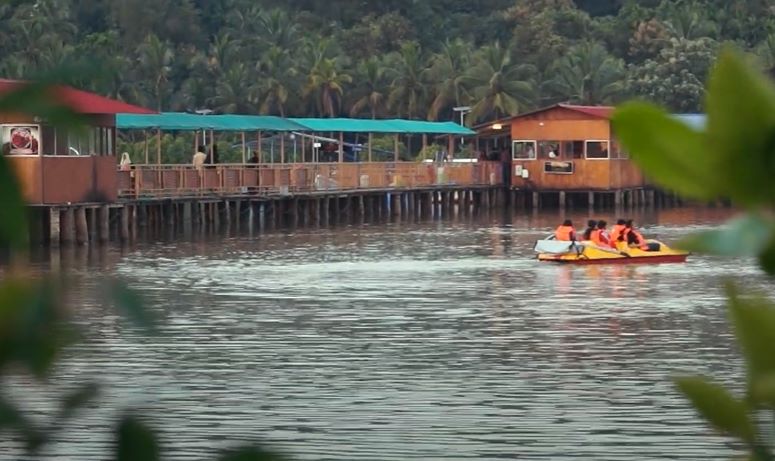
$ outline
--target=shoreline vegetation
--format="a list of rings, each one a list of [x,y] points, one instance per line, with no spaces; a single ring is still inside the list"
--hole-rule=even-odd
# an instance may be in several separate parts
[[[70,74],[66,83],[157,110],[174,111],[209,109],[217,112],[319,117],[390,117],[460,121],[454,107],[466,105],[473,107],[465,122],[470,125],[560,102],[579,104],[616,104],[635,97],[651,100],[674,112],[701,112],[704,82],[722,44],[729,43],[754,54],[759,66],[770,73],[775,67],[775,8],[767,1],[725,0],[496,0],[413,2],[402,0],[363,3],[356,7],[346,1],[299,0],[292,2],[273,0],[139,0],[107,1],[42,0],[34,2],[12,1],[0,4],[0,77],[31,79],[64,66],[80,65],[93,71]]]

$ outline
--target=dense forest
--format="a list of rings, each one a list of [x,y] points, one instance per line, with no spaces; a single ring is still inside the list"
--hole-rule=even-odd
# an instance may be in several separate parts
[[[43,0],[0,3],[0,76],[7,78],[32,78],[66,65],[87,69],[70,77],[73,85],[153,108],[178,111],[208,108],[218,111],[303,116],[403,117],[448,120],[454,117],[453,106],[472,105],[469,124],[554,103],[608,104],[632,97],[648,98],[680,112],[700,111],[705,78],[719,48],[727,42],[754,53],[765,70],[775,69],[775,4],[770,0],[382,0],[378,2],[362,0]]]

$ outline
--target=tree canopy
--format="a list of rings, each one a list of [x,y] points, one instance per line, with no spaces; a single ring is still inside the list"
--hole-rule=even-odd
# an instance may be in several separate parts
[[[469,122],[482,121],[558,102],[586,104],[613,104],[632,97],[652,100],[674,111],[693,112],[702,110],[703,83],[724,41],[755,53],[765,71],[775,72],[775,9],[768,0],[472,0],[468,1],[366,0],[41,0],[0,3],[0,78],[32,78],[64,64],[79,63],[94,72],[81,72],[70,84],[155,109],[179,111],[207,108],[223,112],[259,113],[286,116],[396,116],[436,120],[454,119],[454,106],[467,105],[475,108]]]

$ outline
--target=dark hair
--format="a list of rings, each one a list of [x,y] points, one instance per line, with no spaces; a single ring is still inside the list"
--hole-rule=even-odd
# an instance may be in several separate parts
[[[625,225],[626,223],[627,222],[623,219],[619,219],[617,222],[617,225]]]
[[[563,226],[571,226],[573,225],[571,220],[566,220],[563,222]]]
[[[625,227],[632,228],[633,226],[633,221],[632,219],[628,219],[625,224],[627,226]]]
[[[604,229],[607,225],[607,222],[603,220],[601,220],[597,223],[597,227],[600,229]]]
[[[588,227],[591,228],[595,228],[597,225],[597,221],[595,220],[589,220],[588,223]]]

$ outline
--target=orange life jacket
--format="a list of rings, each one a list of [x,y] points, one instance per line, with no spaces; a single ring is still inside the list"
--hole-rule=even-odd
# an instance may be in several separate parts
[[[625,240],[628,241],[628,234],[632,234],[634,242],[640,249],[645,250],[649,248],[648,244],[644,238],[639,232],[634,229],[630,228],[631,229],[627,229],[627,233],[625,235]]]
[[[596,229],[591,232],[590,239],[592,242],[599,246],[608,246],[610,242],[607,234],[604,230]]]
[[[555,236],[556,240],[565,241],[576,241],[576,234],[575,229],[571,226],[559,226],[555,232]]]
[[[611,240],[614,244],[619,241],[624,239],[625,243],[626,241],[625,236],[626,226],[617,224],[613,226],[611,233]]]

